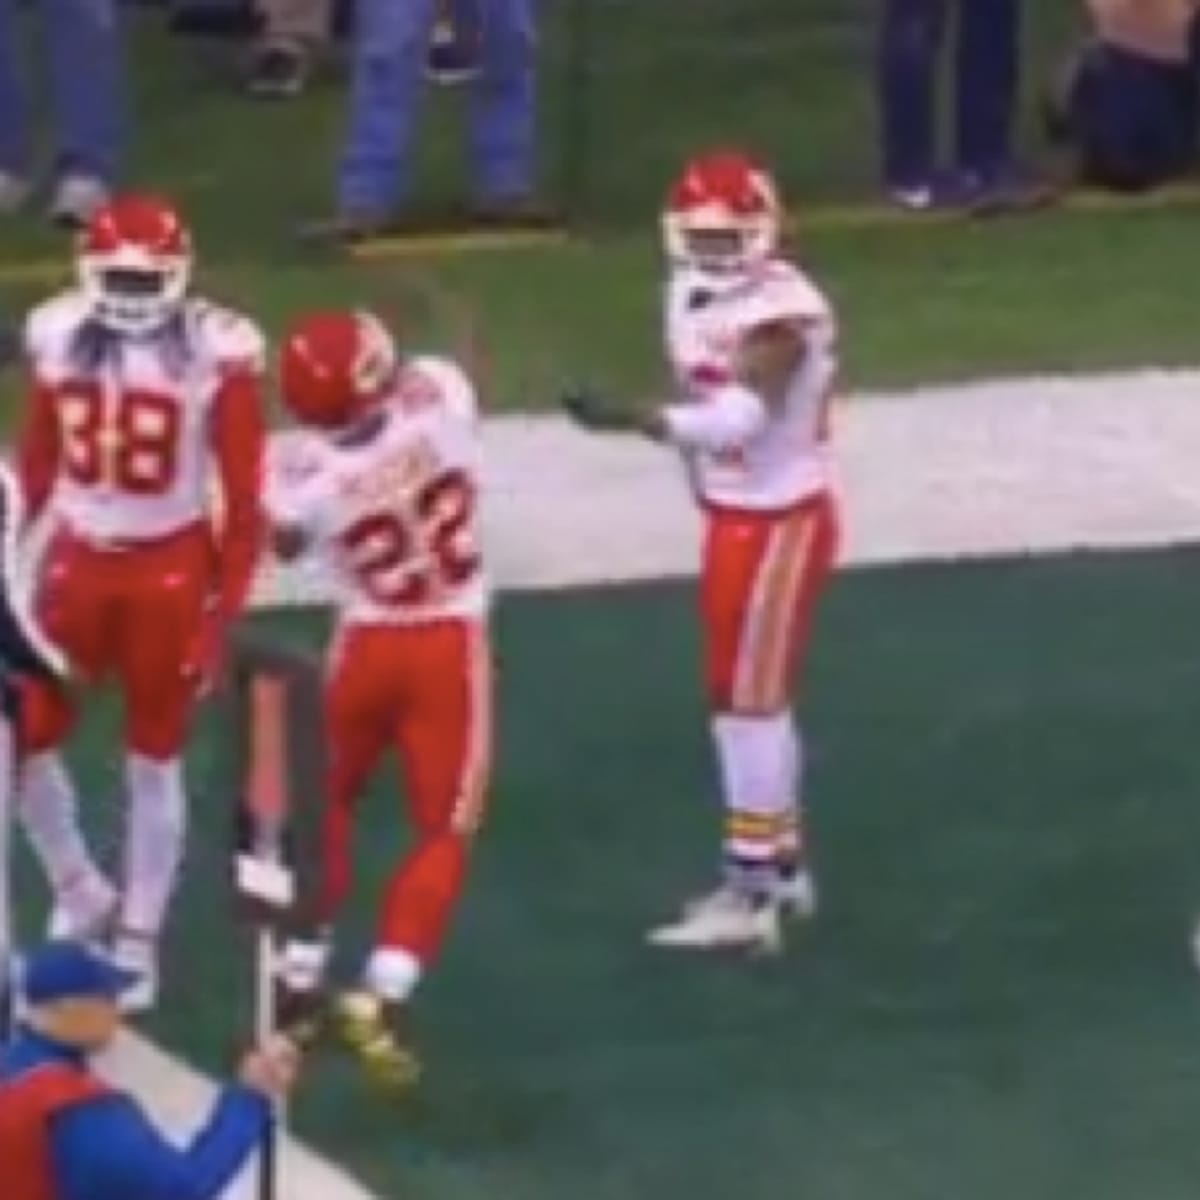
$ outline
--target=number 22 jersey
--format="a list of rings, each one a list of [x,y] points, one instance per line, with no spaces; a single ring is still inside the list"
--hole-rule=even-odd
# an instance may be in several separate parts
[[[383,425],[368,441],[306,437],[299,450],[272,463],[266,508],[276,524],[303,529],[334,576],[342,622],[349,624],[415,624],[450,618],[473,619],[485,616],[489,600],[480,547],[478,500],[482,461],[475,393],[463,371],[449,360],[421,357],[406,364],[393,395],[384,402]]]

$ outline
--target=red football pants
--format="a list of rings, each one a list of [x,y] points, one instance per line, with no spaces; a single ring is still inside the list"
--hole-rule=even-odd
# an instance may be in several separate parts
[[[387,889],[379,936],[381,947],[404,949],[424,964],[441,946],[464,884],[468,845],[482,818],[491,762],[492,704],[490,654],[486,629],[480,621],[449,620],[416,626],[350,626],[339,633],[333,652],[326,696],[327,737],[331,756],[324,838],[323,918],[330,922],[343,903],[352,885],[352,836],[354,809],[383,753],[392,748],[398,755],[416,836],[414,849],[402,860]]]
[[[772,715],[788,706],[796,674],[808,641],[816,606],[835,564],[838,544],[837,508],[830,493],[822,493],[780,514],[713,509],[708,513],[701,585],[701,603],[704,626],[707,690],[713,711],[748,715]]]
[[[63,530],[53,538],[43,561],[35,608],[46,634],[63,650],[78,681],[88,686],[114,680],[124,695],[127,743],[132,752],[161,760],[179,755],[186,742],[196,702],[195,683],[185,678],[183,665],[201,628],[204,610],[214,580],[215,548],[209,528],[199,524],[166,539],[121,549],[100,549]],[[39,681],[26,684],[22,722],[24,747],[34,753],[54,748],[68,736],[75,718],[75,702],[65,689]]]

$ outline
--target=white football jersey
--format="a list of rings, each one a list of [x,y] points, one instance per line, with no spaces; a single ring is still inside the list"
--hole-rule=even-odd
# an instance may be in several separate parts
[[[90,541],[145,542],[168,536],[209,517],[213,460],[210,424],[222,377],[231,367],[262,373],[265,353],[264,339],[254,323],[234,312],[196,299],[188,302],[178,318],[160,334],[137,340],[103,332],[89,320],[89,306],[81,294],[70,290],[42,304],[31,313],[26,323],[26,352],[35,381],[52,395],[59,426],[59,473],[52,501],[53,517]]]
[[[418,358],[407,365],[385,410],[385,425],[369,440],[354,443],[312,435],[297,454],[295,443],[270,465],[266,507],[276,524],[303,529],[334,578],[341,621],[355,624],[417,624],[450,617],[481,617],[488,609],[488,590],[480,547],[479,497],[482,462],[477,405],[473,388],[461,368],[446,359]]]
[[[791,264],[777,258],[746,274],[725,278],[687,269],[674,272],[668,280],[665,309],[666,342],[669,358],[684,400],[702,403],[707,393],[730,379],[742,337],[755,327],[775,321],[800,320],[806,327],[807,354],[790,384],[781,406],[771,413],[768,424],[746,447],[721,453],[697,452],[687,457],[693,483],[703,500],[723,507],[763,510],[787,508],[831,485],[828,419],[838,371],[836,319],[827,300],[811,281]]]

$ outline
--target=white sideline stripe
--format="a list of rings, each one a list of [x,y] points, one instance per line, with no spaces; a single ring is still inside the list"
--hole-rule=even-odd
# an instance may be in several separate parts
[[[1164,545],[1200,539],[1200,372],[1143,372],[1091,377],[1010,380],[883,395],[842,407],[835,428],[845,487],[846,563],[863,564]],[[553,418],[507,417],[488,422],[488,550],[500,587],[549,588],[694,574],[697,563],[698,520],[669,454],[636,439],[588,436]],[[194,1129],[212,1095],[212,1085],[190,1069],[136,1038],[125,1039],[110,1065],[116,1077],[164,1116],[169,1129]],[[370,1200],[360,1186],[293,1142],[283,1151],[283,1200]],[[268,604],[306,603],[323,590],[319,572],[268,573],[259,583],[257,599]],[[250,1200],[252,1193],[235,1191],[236,1200]]]
[[[846,565],[1171,544],[1200,536],[1200,372],[1143,372],[1093,377],[1008,380],[861,398],[837,411],[835,428],[845,501]],[[638,438],[587,435],[554,418],[505,417],[487,423],[486,538],[493,574],[500,588],[550,588],[693,575],[697,567],[698,518],[670,454]],[[266,572],[254,594],[261,605],[308,603],[326,594],[319,569]]]

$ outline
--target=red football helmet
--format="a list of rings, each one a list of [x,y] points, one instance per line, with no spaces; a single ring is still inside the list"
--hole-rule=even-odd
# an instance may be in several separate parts
[[[396,379],[400,364],[396,343],[382,322],[370,313],[333,311],[312,314],[299,320],[286,335],[281,349],[280,384],[284,404],[299,424],[328,431],[345,428],[388,394]]]
[[[151,195],[131,194],[118,197],[97,211],[78,238],[77,269],[80,287],[92,306],[95,319],[117,333],[141,337],[161,327],[180,309],[190,285],[193,259],[191,236],[181,216],[169,202]]]
[[[782,215],[777,188],[769,172],[741,152],[732,150],[710,152],[692,161],[670,191],[662,222],[667,254],[673,262],[718,272],[740,271],[771,256],[777,251]]]

